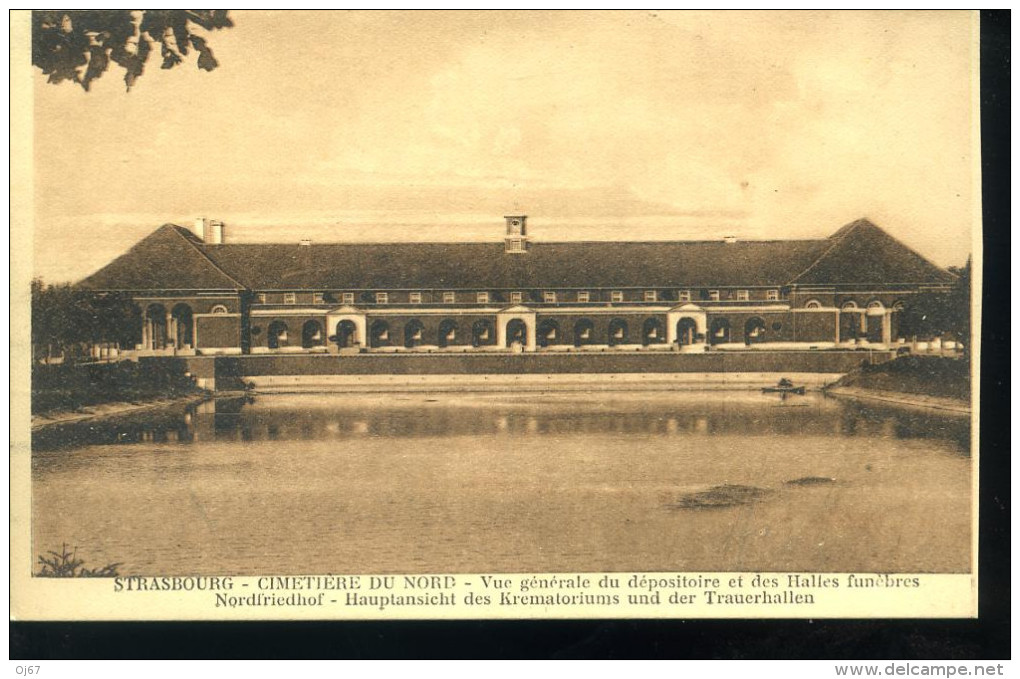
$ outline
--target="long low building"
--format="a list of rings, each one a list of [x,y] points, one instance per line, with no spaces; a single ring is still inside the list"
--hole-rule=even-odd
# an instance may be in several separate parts
[[[200,218],[192,229],[167,223],[80,284],[86,288],[130,294],[141,310],[140,343],[133,349],[142,354],[193,354],[287,352],[515,351],[664,350],[695,352],[717,349],[889,346],[898,342],[897,313],[918,292],[948,290],[956,279],[867,220],[854,221],[827,238],[811,240],[620,242],[529,242],[526,215],[507,215],[504,242],[364,244],[309,243],[273,244],[224,242],[222,223]]]

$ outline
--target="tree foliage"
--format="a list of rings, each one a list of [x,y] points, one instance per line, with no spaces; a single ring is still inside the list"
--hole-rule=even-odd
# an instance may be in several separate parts
[[[210,72],[219,65],[205,38],[195,33],[193,28],[200,27],[207,31],[231,27],[232,23],[225,10],[34,10],[32,14],[32,64],[40,68],[53,85],[68,81],[80,84],[87,92],[92,81],[106,72],[111,62],[125,69],[124,80],[129,91],[143,71],[152,52],[159,50],[162,69],[170,69],[184,61],[192,50],[198,54],[197,67]]]
[[[32,342],[36,356],[40,358],[54,351],[72,359],[84,353],[89,345],[101,343],[112,343],[124,346],[132,346],[138,342],[141,324],[141,311],[126,294],[118,293],[99,293],[69,285],[46,285],[39,279],[33,279],[31,286],[32,308]]]
[[[904,335],[925,338],[932,338],[950,335],[968,346],[970,340],[971,318],[970,296],[971,292],[971,263],[969,259],[964,267],[950,269],[958,278],[949,292],[923,292],[912,297],[905,307],[899,319],[900,332]]]

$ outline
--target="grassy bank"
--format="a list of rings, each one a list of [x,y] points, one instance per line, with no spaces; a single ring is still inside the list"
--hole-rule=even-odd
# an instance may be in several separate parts
[[[47,415],[78,412],[85,408],[112,403],[137,403],[178,398],[206,393],[195,385],[184,364],[175,360],[131,362],[45,365],[37,364],[32,367],[32,415]]]
[[[834,388],[844,387],[960,400],[969,401],[971,388],[970,365],[968,360],[931,356],[904,356],[891,361],[875,365],[861,365],[830,386]]]

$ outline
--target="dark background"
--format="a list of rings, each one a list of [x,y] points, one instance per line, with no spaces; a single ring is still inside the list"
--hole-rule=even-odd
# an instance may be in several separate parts
[[[1010,658],[1010,473],[1009,427],[989,424],[981,427],[980,567],[979,619],[972,620],[742,620],[728,621],[698,620],[521,622],[509,621],[457,622],[177,623],[10,623],[10,658],[21,659],[311,658],[621,658],[816,659],[1000,659]],[[981,11],[981,111],[984,220],[984,297],[982,339],[981,415],[985,423],[1009,423],[1009,276],[1010,140],[1010,11]]]

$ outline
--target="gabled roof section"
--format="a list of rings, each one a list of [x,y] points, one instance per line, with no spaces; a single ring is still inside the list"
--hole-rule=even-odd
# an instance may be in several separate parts
[[[828,239],[829,247],[812,264],[791,280],[790,284],[832,284],[836,285],[885,284],[930,284],[951,283],[956,280],[952,274],[933,264],[868,220],[859,219],[841,228]]]
[[[151,290],[241,290],[243,286],[211,261],[199,247],[202,242],[187,229],[171,224],[164,224],[125,253],[80,283],[82,287],[100,290],[144,291]]]

